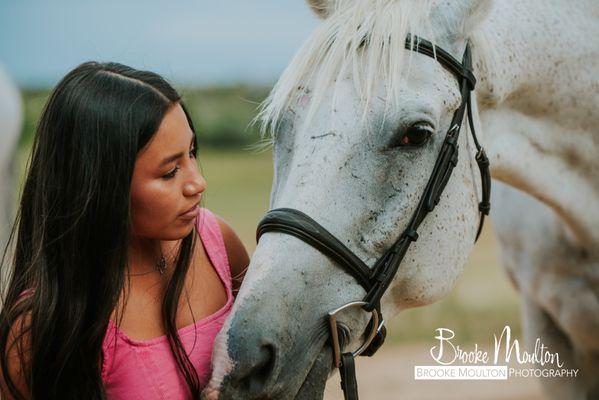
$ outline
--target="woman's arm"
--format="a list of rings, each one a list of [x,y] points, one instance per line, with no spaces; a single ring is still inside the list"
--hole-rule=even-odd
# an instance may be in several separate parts
[[[243,244],[235,232],[223,219],[216,215],[222,233],[229,261],[233,283],[233,293],[236,295],[242,282],[250,260],[247,252]]]

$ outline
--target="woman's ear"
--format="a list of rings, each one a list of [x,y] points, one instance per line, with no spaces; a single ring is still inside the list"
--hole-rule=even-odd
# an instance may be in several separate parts
[[[309,6],[316,15],[320,18],[325,19],[329,16],[333,9],[336,0],[306,0]]]

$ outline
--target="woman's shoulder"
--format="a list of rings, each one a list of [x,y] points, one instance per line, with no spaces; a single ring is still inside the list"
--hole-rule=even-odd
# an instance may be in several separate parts
[[[5,351],[8,370],[8,374],[12,383],[20,393],[29,396],[29,390],[25,371],[29,368],[31,345],[30,329],[31,325],[31,312],[25,314],[21,315],[15,319],[14,323],[11,325]],[[8,388],[6,376],[0,371],[0,393],[8,399],[13,398]]]
[[[234,291],[238,288],[249,264],[249,256],[245,247],[238,235],[228,222],[218,215],[206,209],[202,209],[208,214],[214,217],[220,229],[231,271],[231,275],[233,278],[233,287]]]

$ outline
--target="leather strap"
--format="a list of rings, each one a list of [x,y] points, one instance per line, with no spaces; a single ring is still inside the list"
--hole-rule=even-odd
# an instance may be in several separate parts
[[[431,42],[415,35],[410,35],[407,36],[405,44],[405,48],[428,56],[436,60],[452,73],[460,80],[465,79],[468,84],[469,90],[474,90],[476,84],[476,80],[472,70],[471,65],[467,65],[463,62],[461,63],[450,54],[441,48],[435,45]]]
[[[302,212],[298,210],[287,208],[279,208],[268,212],[259,224],[257,231],[257,242],[262,234],[268,231],[276,231],[288,234],[298,238],[315,248],[336,262],[351,275],[355,277],[358,282],[367,292],[371,289],[372,285],[370,278],[371,273],[370,268],[340,241],[323,227],[311,218]]]
[[[356,376],[355,369],[355,362],[354,358],[351,353],[345,353],[341,355],[342,362],[340,368],[341,383],[341,387],[344,393],[345,400],[358,400],[358,389]]]
[[[360,356],[372,357],[384,343],[386,338],[387,331],[385,326],[383,325],[379,331],[378,329],[376,336],[368,347]],[[366,331],[369,331],[369,326]]]
[[[470,48],[467,44],[462,63],[458,61],[442,49],[435,46],[429,41],[410,35],[406,40],[406,48],[434,58],[457,77],[463,102],[455,112],[425,189],[407,226],[398,239],[387,252],[383,254],[371,269],[340,241],[323,227],[307,215],[298,210],[286,208],[275,209],[268,212],[259,224],[257,231],[257,241],[264,232],[276,231],[294,236],[312,246],[337,263],[347,272],[351,274],[366,291],[364,310],[369,311],[375,309],[380,312],[380,301],[393,279],[411,243],[418,240],[418,228],[427,215],[436,207],[458,161],[458,140],[463,119],[467,117],[471,134],[477,150],[476,161],[481,174],[482,198],[479,204],[480,220],[476,236],[478,240],[484,221],[484,217],[489,214],[491,182],[488,159],[476,136],[473,121],[470,93],[474,88],[476,81],[472,72]],[[346,400],[358,400],[358,393],[353,354],[350,352],[341,354],[340,374],[342,387]],[[384,342],[386,331],[383,325],[362,355],[372,356]]]
[[[476,81],[470,81],[466,74],[459,73],[458,77],[462,99],[461,105],[455,112],[443,144],[428,182],[417,206],[408,225],[398,240],[379,260],[374,266],[371,278],[375,283],[364,299],[367,304],[364,309],[369,312],[378,304],[391,283],[411,243],[418,239],[417,230],[424,219],[435,207],[438,203],[446,185],[458,160],[458,138],[460,133],[462,122],[467,111],[470,131],[475,143],[477,150],[476,160],[481,174],[482,200],[479,204],[480,217],[475,242],[480,235],[484,222],[484,216],[489,214],[491,182],[488,159],[476,136],[472,116],[470,95],[472,84]],[[437,56],[444,55],[438,61],[451,70],[455,67],[451,56],[437,48]],[[469,45],[467,45],[462,63],[463,69],[471,70],[471,57]]]
[[[467,103],[467,114],[470,130],[473,134],[472,135],[477,151],[476,157],[475,158],[478,165],[481,177],[482,194],[482,199],[479,204],[480,218],[479,227],[476,235],[475,242],[478,240],[484,223],[485,216],[488,216],[491,208],[490,199],[491,185],[490,162],[475,133],[472,110],[471,97],[469,97]]]

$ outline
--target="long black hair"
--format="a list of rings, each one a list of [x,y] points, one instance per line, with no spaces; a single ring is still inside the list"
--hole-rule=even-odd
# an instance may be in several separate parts
[[[29,393],[35,399],[106,399],[100,372],[103,361],[102,344],[109,320],[125,287],[130,226],[130,189],[136,156],[156,132],[166,112],[181,101],[179,94],[159,75],[114,63],[86,62],[67,74],[52,92],[42,114],[36,133],[20,204],[9,240],[13,247],[11,262],[4,267],[4,250],[2,275],[9,279],[2,291],[3,308],[0,314],[0,367],[10,394],[16,398],[24,398],[9,375],[8,346],[18,344],[25,334],[30,347],[18,351]],[[194,248],[195,235],[193,231],[181,241],[173,274],[168,284],[162,306],[162,314],[171,350],[188,385],[192,398],[200,398],[199,379],[179,339],[175,321],[180,297]],[[14,325],[26,317],[28,322],[19,333],[17,340],[9,339],[14,333]],[[191,120],[185,110],[192,131]]]

